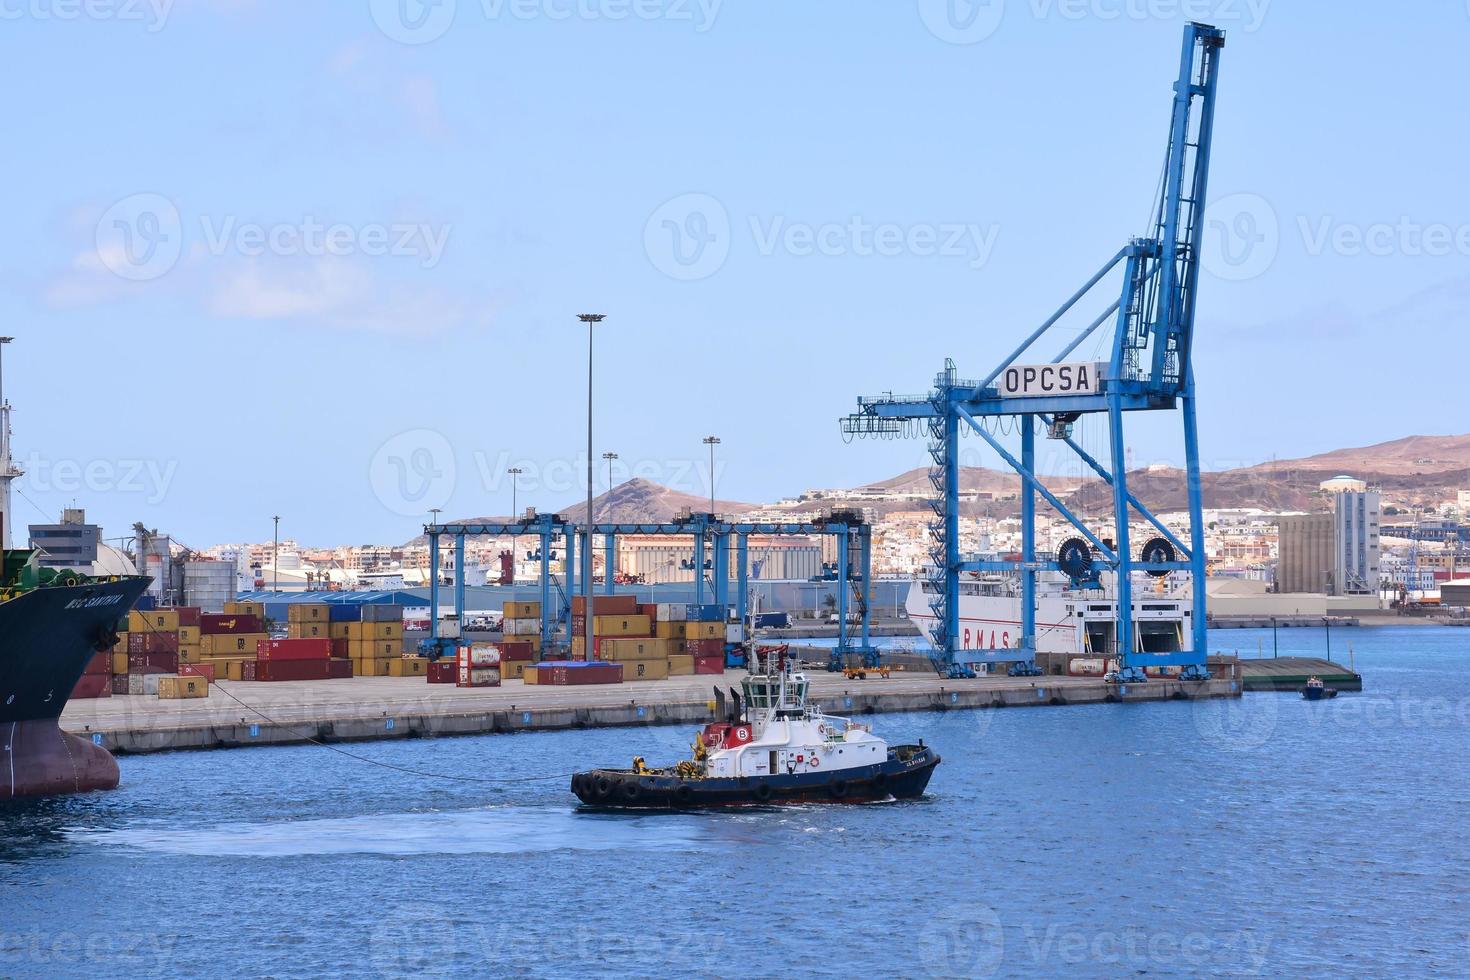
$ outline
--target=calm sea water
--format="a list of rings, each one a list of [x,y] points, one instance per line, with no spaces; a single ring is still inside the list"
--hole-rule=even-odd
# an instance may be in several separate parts
[[[1349,641],[1368,691],[1313,705],[1291,695],[1251,695],[1239,703],[1119,705],[877,716],[879,731],[895,740],[925,739],[945,756],[925,799],[910,803],[646,817],[579,813],[563,779],[534,780],[591,765],[675,759],[693,732],[668,727],[357,745],[351,751],[392,766],[524,782],[462,783],[389,771],[314,746],[125,758],[121,791],[0,810],[0,976],[639,975],[643,976],[1384,975],[1464,975],[1470,971],[1470,678],[1470,629],[1386,628],[1333,631],[1334,654],[1345,661]],[[1270,651],[1270,632],[1221,631],[1215,648]],[[1324,653],[1322,631],[1282,630],[1281,652]]]

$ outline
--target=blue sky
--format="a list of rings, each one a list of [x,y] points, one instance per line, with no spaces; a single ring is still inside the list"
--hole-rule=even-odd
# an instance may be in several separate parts
[[[1232,0],[1020,0],[946,9],[946,0],[455,0],[292,4],[262,0],[99,0],[89,15],[50,0],[13,0],[0,11],[9,208],[0,294],[18,458],[31,470],[16,518],[34,522],[75,500],[116,534],[138,519],[192,543],[267,538],[276,512],[286,532],[310,543],[405,540],[435,504],[456,515],[510,511],[509,466],[525,469],[519,503],[553,509],[578,499],[584,442],[585,336],[576,312],[607,312],[599,331],[596,453],[618,451],[617,481],[636,474],[707,493],[706,434],[719,434],[719,496],[744,501],[880,479],[926,462],[921,443],[842,443],[836,421],[864,391],[923,391],[947,355],[968,375],[983,375],[1132,235],[1147,232],[1185,10],[1226,27],[1214,164],[1196,359],[1205,463],[1213,469],[1467,426],[1463,369],[1470,207],[1464,188],[1463,48],[1470,39],[1470,12],[1461,0],[1400,5],[1388,23],[1368,5]],[[1180,461],[1168,419],[1135,425],[1134,461]]]

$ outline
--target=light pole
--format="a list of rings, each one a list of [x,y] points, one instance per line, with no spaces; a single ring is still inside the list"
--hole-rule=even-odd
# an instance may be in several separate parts
[[[609,493],[613,487],[613,462],[619,459],[619,454],[612,452],[606,452],[602,454],[602,459],[606,461],[608,465],[609,481]]]
[[[714,447],[722,442],[719,437],[711,435],[706,437],[702,440],[705,445],[709,446],[710,458],[710,512],[712,515],[715,511],[715,466],[714,455],[715,451]]]
[[[273,555],[273,593],[279,593],[279,528],[280,516],[276,514],[273,518],[275,528],[274,532]]]
[[[507,470],[507,474],[512,478],[512,521],[518,520],[517,499],[518,476],[523,473],[523,468],[513,467]],[[516,566],[518,543],[518,536],[513,529],[512,538],[512,562],[510,572],[511,578],[512,600],[513,604],[516,597]]]
[[[10,412],[3,395],[3,349],[15,339],[10,336],[0,336],[0,551],[11,547],[11,525],[10,490],[11,482],[17,475],[12,464],[10,448]]]
[[[592,552],[593,488],[593,327],[605,320],[605,314],[579,314],[577,318],[588,326],[588,391],[587,414],[587,502],[583,548],[584,573],[583,578],[583,593],[585,597],[585,643],[584,660],[594,659],[595,644],[592,576],[593,571]]]
[[[430,526],[437,526],[439,522],[439,515],[443,510],[440,508],[430,508],[431,519]],[[437,583],[439,579],[440,571],[431,560],[430,565],[430,570],[433,577],[433,581]],[[439,611],[435,609],[432,614],[436,619]]]

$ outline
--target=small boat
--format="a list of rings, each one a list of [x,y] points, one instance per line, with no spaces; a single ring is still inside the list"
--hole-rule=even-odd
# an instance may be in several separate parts
[[[866,725],[823,713],[808,701],[809,680],[796,663],[781,654],[751,653],[751,670],[727,719],[706,725],[693,744],[693,757],[668,768],[652,769],[638,756],[630,769],[595,769],[573,775],[570,788],[582,803],[593,806],[640,809],[671,809],[822,802],[851,803],[920,797],[941,757],[925,744],[890,746]]]
[[[1320,678],[1314,676],[1309,679],[1301,690],[1302,698],[1309,701],[1315,701],[1334,698],[1339,694],[1338,689],[1327,687]]]

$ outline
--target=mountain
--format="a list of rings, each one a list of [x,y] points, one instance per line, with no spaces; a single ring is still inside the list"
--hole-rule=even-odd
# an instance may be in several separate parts
[[[1285,468],[1348,474],[1409,475],[1433,474],[1470,469],[1470,434],[1442,436],[1411,436],[1362,448],[1340,449],[1290,461],[1276,461],[1249,468],[1279,470]]]

